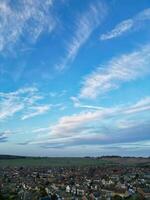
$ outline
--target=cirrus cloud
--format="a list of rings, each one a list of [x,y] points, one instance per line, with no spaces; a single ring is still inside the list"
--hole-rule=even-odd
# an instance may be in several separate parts
[[[103,70],[103,66],[98,68],[90,74],[86,76],[82,84],[82,87],[80,91],[79,97],[82,98],[86,98],[93,99],[100,95],[101,95],[115,89],[119,88],[123,83],[135,80],[146,75],[150,72],[149,66],[150,62],[150,45],[145,45],[140,49],[128,54],[123,54],[120,56],[112,59],[106,64],[104,69]]]
[[[32,43],[36,42],[36,41],[43,32],[48,31],[46,32],[50,32],[54,29],[55,21],[51,13],[51,8],[53,4],[53,0],[43,0],[42,2],[38,0],[25,0],[19,1],[17,0],[17,7],[13,6],[13,2],[9,0],[7,1],[3,0],[1,1],[0,2],[0,52],[2,52],[6,50],[11,50],[11,48],[15,46],[18,42],[22,40],[22,41],[25,40]]]
[[[127,32],[132,30],[133,31],[138,30],[142,25],[148,21],[150,21],[150,8],[146,9],[139,13],[137,15],[130,19],[125,20],[116,25],[114,29],[111,30],[111,31],[101,35],[100,39],[103,40],[107,40],[115,38],[120,36]]]
[[[87,41],[95,29],[101,24],[107,13],[107,7],[106,5],[101,3],[102,2],[96,2],[93,4],[94,3],[90,4],[90,5],[86,12],[82,14],[77,18],[74,33],[70,41],[66,43],[68,44],[66,46],[67,51],[67,55],[62,59],[60,63],[56,64],[56,66],[55,66],[58,71],[61,71],[68,67],[68,64],[74,60],[80,49]]]
[[[40,93],[36,87],[26,87],[17,90],[13,92],[3,93],[5,92],[0,92],[0,120],[5,120],[13,116],[20,111],[22,120],[23,120],[43,114],[49,110],[50,110],[51,106],[50,104],[44,104],[44,105],[40,103],[40,99],[41,100],[46,97],[44,96]]]

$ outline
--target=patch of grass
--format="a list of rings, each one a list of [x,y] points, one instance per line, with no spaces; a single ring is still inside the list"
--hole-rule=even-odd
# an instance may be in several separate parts
[[[58,167],[65,166],[63,167],[78,166],[80,167],[85,166],[99,166],[110,165],[115,164],[111,161],[109,161],[92,158],[68,158],[64,157],[66,158],[24,158],[10,159],[0,159],[0,166],[3,167],[18,167],[22,166],[29,167]]]

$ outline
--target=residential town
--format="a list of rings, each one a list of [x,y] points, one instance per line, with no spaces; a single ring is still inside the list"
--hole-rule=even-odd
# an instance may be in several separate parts
[[[116,166],[88,166],[86,167],[42,167],[44,168],[39,167],[35,168],[31,167],[4,167],[0,169],[0,200],[64,200],[119,200],[123,199],[132,200],[150,200],[150,167],[138,167]]]
[[[150,200],[150,0],[0,0],[0,200]]]

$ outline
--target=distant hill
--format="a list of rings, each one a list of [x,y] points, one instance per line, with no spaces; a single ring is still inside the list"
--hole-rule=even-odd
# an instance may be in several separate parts
[[[21,158],[19,159],[28,158],[24,156],[23,156],[9,155],[0,155],[0,159],[18,159]]]
[[[113,161],[112,162],[117,164],[126,165],[126,164],[129,165],[133,165],[133,164],[137,165],[141,165],[145,164],[148,165],[146,164],[150,165],[150,157],[128,157],[112,156],[104,156],[100,157],[100,160],[106,161],[105,160],[109,161]]]

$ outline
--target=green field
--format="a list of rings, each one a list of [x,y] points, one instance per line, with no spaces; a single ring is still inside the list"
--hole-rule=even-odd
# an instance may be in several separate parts
[[[111,161],[102,160],[98,159],[90,158],[20,158],[22,159],[18,158],[16,159],[0,159],[0,167],[5,167],[9,166],[16,167],[22,166],[31,167],[57,167],[62,166],[66,167],[73,166],[99,166],[110,165],[114,163]]]
[[[101,157],[97,158],[87,157],[82,158],[78,157],[54,157],[48,158],[50,157],[26,157],[4,156],[0,156],[0,167],[18,167],[22,166],[27,167],[64,167],[77,166],[81,167],[88,166],[113,166],[119,166],[117,165],[124,166],[150,166],[150,158],[144,158],[138,157],[140,158],[134,157]]]

